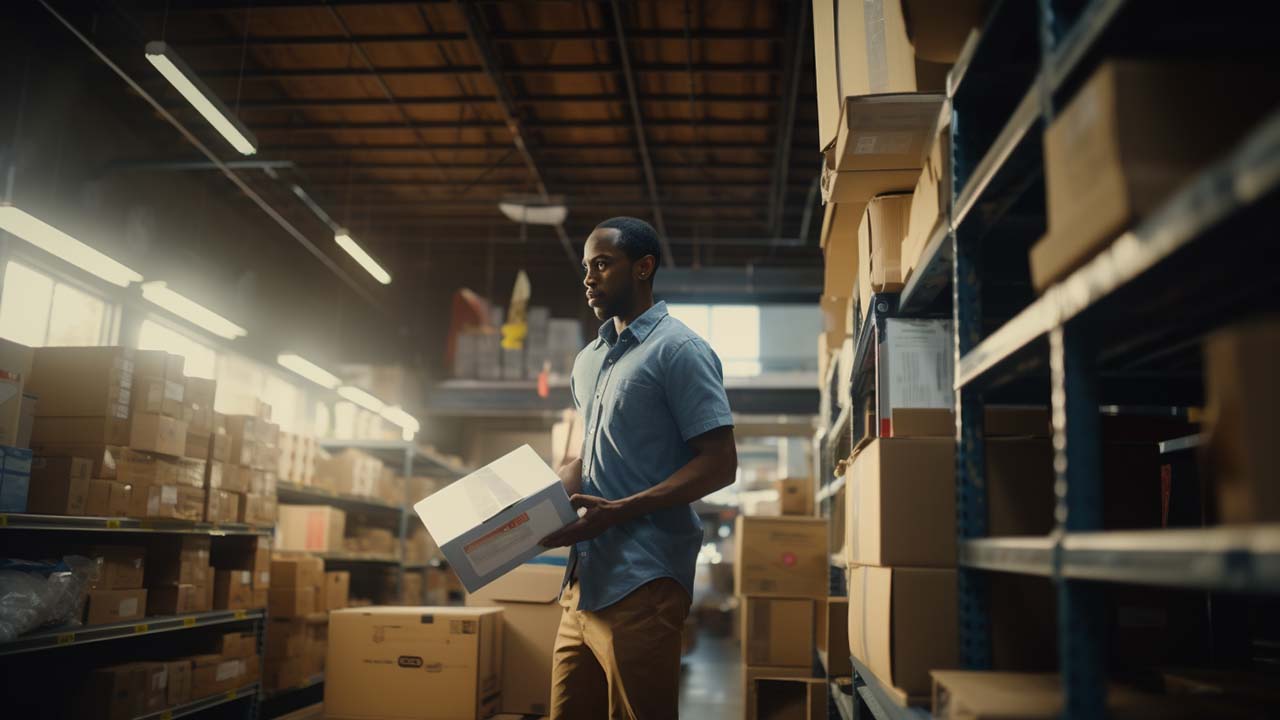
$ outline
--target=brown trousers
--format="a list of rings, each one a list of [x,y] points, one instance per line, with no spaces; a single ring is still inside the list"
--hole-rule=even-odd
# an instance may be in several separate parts
[[[560,602],[564,608],[553,653],[551,720],[674,720],[678,717],[681,634],[691,601],[683,586],[671,578],[659,578],[640,587],[616,603],[597,612],[577,611],[578,589],[576,579],[565,589]]]

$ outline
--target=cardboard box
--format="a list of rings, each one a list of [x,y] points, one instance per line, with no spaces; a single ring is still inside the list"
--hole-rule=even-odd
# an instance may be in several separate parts
[[[90,673],[83,695],[80,700],[80,716],[101,718],[105,720],[130,720],[146,713],[145,707],[148,675],[143,663],[130,663],[93,669]]]
[[[809,668],[781,667],[755,667],[742,664],[742,684],[744,716],[745,720],[757,720],[756,714],[758,705],[756,697],[757,687],[756,681],[761,678],[791,678],[804,679],[809,677],[811,673]]]
[[[148,612],[153,615],[174,615],[206,611],[204,607],[206,592],[205,587],[189,584],[155,586],[148,589]]]
[[[290,587],[283,587],[278,585],[269,589],[268,607],[271,618],[288,618],[301,617],[323,609],[317,605],[317,590],[316,586]]]
[[[923,252],[938,226],[949,224],[951,199],[951,172],[950,115],[948,105],[944,107],[937,120],[932,142],[911,198],[909,219],[902,245],[901,258],[902,278],[904,283],[913,274]]]
[[[35,349],[24,391],[39,398],[37,417],[110,417],[128,421],[130,407],[134,353],[133,349],[118,347],[49,347]]]
[[[758,677],[753,679],[756,704],[753,715],[760,720],[825,720],[827,716],[827,680],[820,678],[780,678]]]
[[[205,522],[217,524],[238,522],[240,515],[240,495],[223,490],[205,490],[206,500],[204,515]]]
[[[275,498],[249,493],[247,494],[239,494],[240,508],[240,515],[238,522],[254,526],[263,527],[276,525],[277,509]]]
[[[294,657],[287,656],[273,660],[268,660],[265,664],[264,686],[268,691],[276,691],[303,686],[308,679],[304,669],[306,659],[300,656]]]
[[[230,442],[230,457],[228,461],[232,464],[247,467],[252,466],[257,444],[257,427],[258,420],[255,416],[233,415],[226,416],[227,432]]]
[[[228,609],[248,609],[252,607],[252,572],[247,570],[226,570],[216,569],[214,573],[214,608],[219,610]]]
[[[91,588],[109,590],[142,588],[144,584],[146,549],[140,546],[108,545],[97,545],[88,550],[87,557],[94,562],[95,570],[90,584]]]
[[[324,561],[316,557],[301,555],[273,557],[271,564],[271,587],[277,588],[322,587],[325,581]]]
[[[891,93],[944,92],[947,68],[946,63],[930,62],[918,56],[908,35],[908,26],[901,1],[894,0],[865,4],[856,0],[814,0],[813,9],[815,63],[819,120],[819,151],[827,149],[836,138],[840,127],[841,103],[849,96]],[[953,38],[958,29],[951,29],[941,34],[921,30],[929,43],[924,47],[932,58],[950,54],[948,42],[937,42],[941,38]]]
[[[494,608],[417,607],[375,607],[331,612],[324,698],[326,716],[335,720],[376,717],[385,720],[459,720],[463,718],[487,718],[498,710],[503,649],[502,609]]]
[[[993,720],[1016,717],[1020,720],[1049,720],[1062,717],[1065,705],[1060,676],[1052,673],[984,672],[976,671],[939,671],[933,673],[933,717],[939,720]],[[1158,718],[1170,720],[1200,718],[1243,718],[1266,717],[1275,705],[1201,688],[1198,693],[1158,695],[1119,685],[1110,685],[1106,691],[1106,716],[1118,718]]]
[[[742,624],[743,660],[747,665],[761,666],[812,668],[814,652],[814,599],[780,598],[745,596],[742,600],[740,616]]]
[[[735,594],[792,597],[826,597],[828,593],[830,557],[828,553],[827,523],[825,519],[789,517],[768,518],[739,516],[735,522],[736,551],[735,558]]]
[[[546,715],[549,711],[553,649],[562,613],[558,600],[564,565],[524,564],[476,592],[465,596],[468,607],[501,607],[503,611],[503,634],[502,683],[500,709],[502,713]]]
[[[860,299],[864,311],[870,307],[872,294],[900,291],[904,285],[901,263],[901,250],[910,217],[911,194],[889,194],[875,197],[868,202],[858,229],[858,271]]]
[[[984,436],[989,437],[1024,437],[1047,438],[1052,436],[1049,409],[1043,406],[997,406],[989,405],[984,408]],[[893,437],[930,437],[953,438],[957,435],[954,411],[935,408],[899,408],[894,411],[892,426]]]
[[[0,511],[9,512],[27,512],[31,467],[33,456],[32,451],[28,449],[0,446]]]
[[[886,690],[902,704],[924,701],[931,692],[930,670],[951,669],[958,665],[957,577],[955,570],[939,569],[850,566],[849,571],[849,645],[852,655],[860,660],[884,685]]]
[[[954,351],[951,321],[889,318],[885,322],[884,338],[875,342],[876,398],[879,437],[895,437],[894,418],[897,411],[904,408],[952,410],[954,406]]]
[[[187,486],[163,485],[139,485],[134,487],[131,495],[129,516],[134,518],[155,519],[171,519],[201,521],[204,515],[206,500],[204,489]]]
[[[1216,493],[1218,516],[1223,524],[1280,522],[1280,488],[1275,480],[1280,476],[1280,451],[1275,442],[1276,429],[1280,427],[1280,381],[1275,372],[1275,359],[1280,356],[1280,323],[1273,317],[1262,321],[1239,325],[1214,333],[1204,345],[1206,390],[1208,404],[1201,458],[1204,475],[1212,480]]]
[[[848,597],[829,597],[824,600],[817,600],[816,613],[815,644],[820,661],[825,668],[829,677],[852,677],[852,666],[848,651]]]
[[[278,510],[278,518],[276,534],[277,549],[282,550],[312,551],[317,552],[344,550],[343,538],[345,530],[346,513],[334,507],[315,505],[279,505]]]
[[[186,449],[187,422],[163,415],[135,413],[132,422],[128,446],[136,450],[181,458]]]
[[[971,32],[982,27],[988,15],[992,0],[951,0],[941,3],[930,0],[903,0],[903,12],[907,35],[918,58],[938,63],[954,63],[958,58]]]
[[[192,426],[189,423],[185,449],[183,455],[186,458],[209,461],[211,439],[209,435],[205,434],[198,434],[191,429]]]
[[[248,657],[227,658],[218,654],[209,654],[192,657],[192,696],[198,698],[222,694],[250,683],[260,672],[257,657]]]
[[[1040,291],[1081,266],[1130,226],[1159,207],[1197,172],[1232,147],[1265,113],[1272,111],[1278,93],[1270,82],[1271,70],[1262,65],[1221,65],[1159,61],[1113,60],[1103,63],[1045,131],[1044,149],[1049,232],[1030,250],[1032,284]],[[1218,107],[1219,112],[1193,112],[1191,108]]]
[[[378,480],[383,470],[383,462],[359,450],[347,449],[329,459],[321,461],[317,466],[316,473],[324,477],[324,484],[340,494],[370,497],[375,495]]]
[[[943,95],[900,94],[847,98],[836,143],[825,152],[820,184],[823,201],[828,204],[846,204],[859,218],[873,197],[890,193],[911,193],[916,185],[927,146],[932,140],[932,130],[943,101]],[[824,230],[829,228],[824,217]]]
[[[324,603],[321,609],[331,611],[346,608],[348,603],[350,580],[350,573],[346,571],[333,571],[324,573]]]
[[[248,493],[252,482],[253,471],[251,469],[235,465],[222,463],[212,463],[221,468],[219,481],[221,489],[241,493]]]
[[[161,414],[176,419],[183,420],[183,399],[185,388],[184,383],[158,378],[150,378],[136,377],[131,393],[133,413]]]
[[[225,464],[229,464],[231,460],[231,441],[228,435],[221,433],[215,433],[209,436],[210,443],[209,454],[209,458]]]
[[[65,458],[35,457],[30,462],[30,482],[27,495],[26,510],[32,513],[63,515],[84,515],[88,497],[91,463],[83,458]]]
[[[168,680],[167,705],[174,706],[192,701],[192,662],[187,659],[171,660],[165,664]]]
[[[29,442],[23,442],[24,426],[24,409],[25,397],[31,392],[23,390],[29,378],[33,359],[33,350],[26,346],[0,338],[0,446],[26,448]],[[34,413],[34,405],[30,408]]]
[[[78,457],[90,460],[92,464],[91,477],[100,479],[117,480],[117,469],[118,461],[123,451],[122,447],[100,444],[78,445],[46,444],[39,447],[39,454],[48,457]]]
[[[183,356],[156,350],[139,350],[134,357],[134,372],[135,384],[139,379],[154,378],[175,382],[185,387],[185,378],[184,374],[185,362]]]
[[[182,583],[200,585],[211,584],[212,578],[209,572],[211,545],[211,537],[196,535],[181,535],[167,537],[149,544],[145,574],[147,587]]]
[[[147,589],[127,589],[117,590],[89,589],[85,613],[85,625],[99,625],[130,621],[144,617],[147,609]]]
[[[809,478],[787,478],[776,481],[776,486],[779,493],[782,515],[810,516],[814,515],[814,481]]]
[[[86,505],[85,514],[90,516],[113,517],[123,517],[128,515],[133,489],[131,485],[110,480],[95,479],[90,479]]]
[[[578,518],[558,477],[529,445],[524,445],[496,461],[457,481],[415,504],[414,508],[467,590],[472,592],[546,550],[537,543],[545,536]]]
[[[186,486],[196,488],[204,488],[205,462],[179,457],[171,457],[129,449],[120,452],[117,463],[117,480],[137,486],[163,485]]]

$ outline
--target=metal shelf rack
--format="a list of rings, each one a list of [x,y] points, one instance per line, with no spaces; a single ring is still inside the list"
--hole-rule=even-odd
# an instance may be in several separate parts
[[[4,656],[86,644],[232,623],[251,622],[260,623],[264,617],[264,610],[221,610],[212,612],[145,618],[139,620],[112,624],[71,628],[61,628],[24,635],[8,643],[0,644],[0,656]]]
[[[402,509],[400,505],[388,503],[378,498],[337,493],[318,488],[279,482],[277,486],[278,497],[281,502],[305,504],[325,504],[349,511],[365,512],[372,511],[385,511],[398,512]]]
[[[243,699],[256,697],[259,693],[260,684],[254,683],[223,693],[203,698],[170,708],[138,717],[134,720],[171,720],[175,718],[190,716],[205,710]]]
[[[216,524],[176,520],[146,520],[118,517],[70,516],[19,513],[0,514],[0,530],[21,531],[38,531],[189,534],[219,536],[251,535],[266,536],[272,534],[272,528],[251,526],[239,524]]]
[[[855,675],[855,689],[863,704],[876,720],[927,720],[932,716],[922,708],[900,705],[885,691],[881,682],[856,658],[852,658]]]
[[[1098,256],[1035,298],[1030,293],[1024,251],[1046,230],[1042,131],[1107,55],[1163,58],[1229,50],[1237,57],[1267,52],[1258,5],[1226,7],[1213,25],[1187,26],[1160,4],[1133,0],[1041,0],[1035,3],[997,2],[981,35],[972,39],[951,75],[953,200],[948,241],[928,243],[919,267],[950,265],[955,342],[958,431],[956,485],[962,666],[988,669],[992,661],[987,575],[991,571],[1048,577],[1057,585],[1059,664],[1063,678],[1065,718],[1102,717],[1105,704],[1107,627],[1103,589],[1111,583],[1268,595],[1280,594],[1280,526],[1263,526],[1103,532],[1099,407],[1110,404],[1198,405],[1203,391],[1197,373],[1190,378],[1164,350],[1181,347],[1194,351],[1200,337],[1236,317],[1280,306],[1280,249],[1265,240],[1280,209],[1280,112],[1270,115],[1226,156],[1202,172]],[[1053,405],[1058,528],[1045,537],[987,537],[983,409],[995,392],[1033,380]],[[1003,77],[990,59],[1013,54],[1029,62],[1028,83]],[[908,288],[906,307],[917,308],[926,303],[917,288]],[[1028,36],[1039,40],[1034,54],[1024,45]]]

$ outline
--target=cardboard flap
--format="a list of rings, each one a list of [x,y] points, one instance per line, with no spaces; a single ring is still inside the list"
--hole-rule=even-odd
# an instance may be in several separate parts
[[[841,172],[852,171],[921,168],[945,96],[940,93],[900,93],[846,98],[842,112],[836,145],[828,155],[825,168]]]
[[[565,572],[563,566],[527,563],[507,574],[494,580],[473,595],[479,598],[499,603],[514,602],[547,604],[557,602]]]

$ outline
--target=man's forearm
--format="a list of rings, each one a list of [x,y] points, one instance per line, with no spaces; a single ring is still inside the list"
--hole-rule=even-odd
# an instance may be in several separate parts
[[[663,509],[680,505],[688,505],[734,482],[736,470],[736,458],[723,457],[718,454],[707,453],[698,455],[661,483],[624,499],[628,519],[633,519]]]
[[[565,488],[567,494],[571,496],[582,492],[582,460],[578,457],[561,464],[557,471],[562,484]]]

